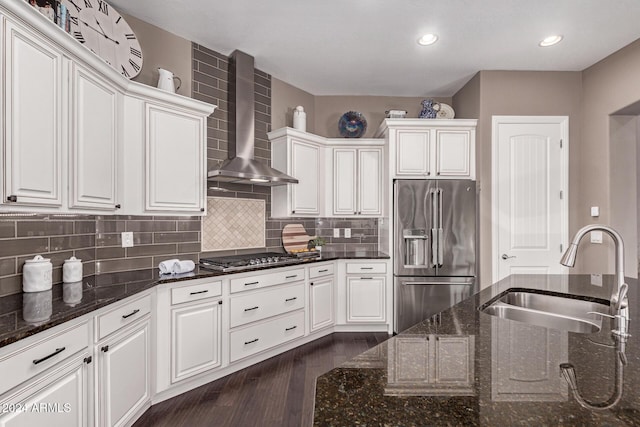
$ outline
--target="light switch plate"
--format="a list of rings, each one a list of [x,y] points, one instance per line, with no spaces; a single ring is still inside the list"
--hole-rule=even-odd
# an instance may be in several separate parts
[[[591,243],[598,244],[602,244],[603,242],[603,235],[602,231],[595,230],[590,232],[590,239]]]
[[[133,232],[122,232],[121,235],[122,246],[123,248],[132,247],[134,246],[133,239]]]
[[[349,228],[345,228],[344,231],[344,237],[347,238],[351,238],[351,229]]]
[[[591,216],[594,217],[599,217],[599,206],[593,206],[590,208]]]
[[[333,237],[335,238],[339,238],[340,236],[340,229],[338,228],[334,228],[333,231]]]

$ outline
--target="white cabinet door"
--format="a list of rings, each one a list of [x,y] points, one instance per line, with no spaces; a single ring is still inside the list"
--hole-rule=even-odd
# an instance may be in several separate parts
[[[360,215],[381,215],[382,211],[383,177],[382,164],[382,150],[377,148],[371,149],[361,149],[358,149],[358,208],[357,213]]]
[[[385,298],[386,293],[385,278],[373,276],[374,277],[347,277],[347,322],[363,323],[383,323],[386,321]]]
[[[25,426],[80,427],[88,426],[93,424],[89,416],[89,394],[91,389],[89,380],[91,359],[89,353],[85,351],[68,363],[62,363],[51,369],[41,377],[34,381],[28,383],[0,401],[0,423],[1,427]]]
[[[334,181],[333,186],[333,215],[355,215],[357,208],[356,190],[357,180],[357,150],[349,148],[337,148],[333,150],[333,177]]]
[[[470,152],[471,148],[471,130],[436,129],[436,175],[441,176],[470,177],[471,172]]]
[[[310,331],[314,331],[328,326],[332,326],[335,322],[334,284],[333,276],[316,279],[311,281],[310,286]]]
[[[118,335],[98,346],[97,352],[98,360],[98,384],[97,409],[98,419],[97,424],[101,426],[118,426],[127,424],[136,413],[150,401],[150,319],[142,320],[132,329]]]
[[[172,309],[171,332],[171,382],[173,383],[211,369],[221,365],[221,349],[220,345],[221,335],[221,301],[210,301],[205,303]]]
[[[431,171],[430,164],[431,159],[430,146],[430,132],[428,128],[424,130],[398,130],[396,136],[396,157],[395,174],[400,176],[407,175],[422,175],[429,176]]]
[[[5,30],[5,54],[6,62],[4,71],[5,109],[4,126],[4,196],[2,202],[16,204],[54,206],[62,206],[62,142],[63,138],[62,67],[62,55],[43,39],[7,20]]]
[[[70,157],[70,207],[116,210],[117,198],[116,192],[118,167],[117,162],[118,119],[118,93],[110,84],[101,79],[94,73],[73,63],[72,67],[71,124],[69,159]]]
[[[320,147],[294,139],[291,140],[291,174],[300,181],[298,184],[290,185],[291,189],[291,212],[295,215],[318,215],[320,212],[320,194],[319,190],[320,176]]]
[[[146,195],[145,199],[147,211],[182,211],[199,212],[204,211],[206,175],[204,159],[206,143],[204,139],[204,118],[177,110],[146,103],[146,138],[145,185]]]

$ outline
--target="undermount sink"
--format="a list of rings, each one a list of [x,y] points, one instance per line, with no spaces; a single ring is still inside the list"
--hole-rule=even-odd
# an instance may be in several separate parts
[[[609,314],[609,309],[608,301],[603,300],[595,301],[582,298],[554,293],[543,293],[524,290],[509,290],[484,304],[480,309],[482,312],[502,318],[550,328],[586,334],[600,332],[603,317],[591,312]]]

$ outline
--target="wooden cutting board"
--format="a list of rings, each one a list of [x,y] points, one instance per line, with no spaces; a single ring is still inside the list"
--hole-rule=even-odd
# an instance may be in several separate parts
[[[282,239],[284,248],[288,253],[292,253],[292,250],[296,251],[298,250],[307,249],[308,241],[314,237],[308,235],[303,225],[301,224],[288,224],[284,226],[282,233]]]

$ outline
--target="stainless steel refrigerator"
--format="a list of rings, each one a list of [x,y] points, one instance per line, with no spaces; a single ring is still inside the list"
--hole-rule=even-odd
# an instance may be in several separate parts
[[[452,306],[474,293],[476,280],[476,182],[469,180],[395,180],[394,186],[394,332],[400,332]]]

